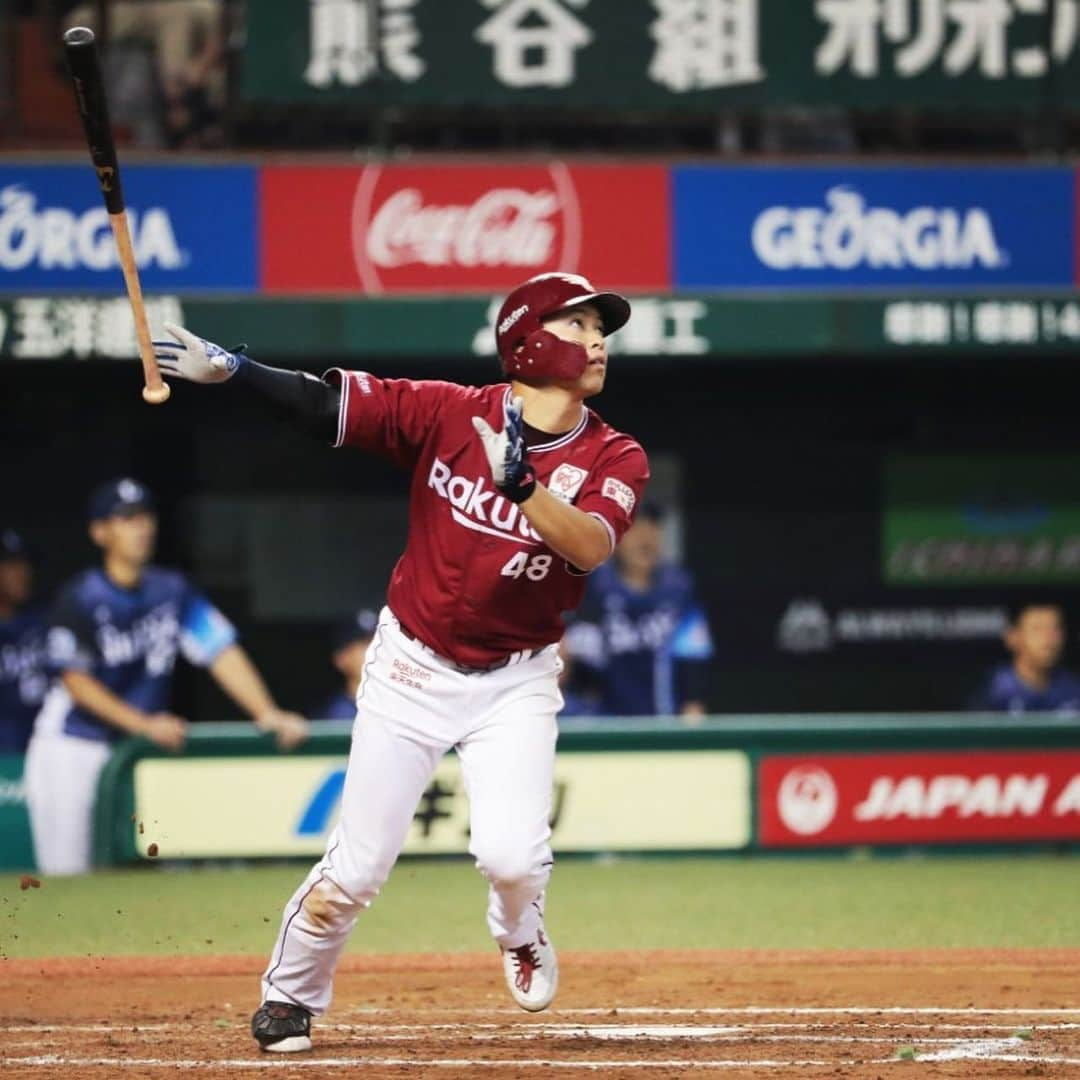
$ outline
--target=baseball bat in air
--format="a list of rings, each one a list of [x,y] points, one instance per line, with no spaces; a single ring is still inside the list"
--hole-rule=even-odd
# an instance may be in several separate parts
[[[93,31],[85,27],[74,27],[64,32],[63,41],[66,60],[73,81],[76,103],[85,132],[91,158],[105,203],[118,252],[126,288],[132,309],[145,383],[142,394],[145,401],[152,404],[163,404],[170,396],[170,387],[163,381],[154,356],[143,297],[131,241],[112,129],[109,118],[103,78]]]

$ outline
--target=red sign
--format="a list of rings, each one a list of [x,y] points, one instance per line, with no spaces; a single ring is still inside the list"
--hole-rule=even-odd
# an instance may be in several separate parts
[[[343,292],[385,293],[430,292],[490,293],[503,291],[538,273],[559,270],[584,274],[599,288],[667,291],[671,285],[668,171],[664,166],[615,165],[567,166],[558,162],[539,165],[471,166],[264,167],[260,174],[261,285],[264,291],[282,293]]]
[[[1080,839],[1080,751],[901,753],[767,757],[759,764],[758,805],[760,840],[763,846],[801,847],[858,844],[922,843],[1030,839]]]

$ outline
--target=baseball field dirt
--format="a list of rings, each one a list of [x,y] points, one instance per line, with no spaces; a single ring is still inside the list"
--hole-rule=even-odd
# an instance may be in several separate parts
[[[312,1052],[281,1057],[259,1052],[247,1032],[262,958],[221,956],[12,959],[0,962],[3,1040],[0,1075],[13,1078],[160,1078],[172,1070],[207,1078],[245,1075],[529,1078],[544,1075],[627,1077],[690,1077],[709,1073],[751,1078],[832,1076],[980,1078],[1080,1075],[1080,949],[981,950],[927,951],[620,951],[564,953],[558,1005],[544,1014],[526,1015],[508,1001],[496,952],[345,957],[331,1013],[315,1022]]]

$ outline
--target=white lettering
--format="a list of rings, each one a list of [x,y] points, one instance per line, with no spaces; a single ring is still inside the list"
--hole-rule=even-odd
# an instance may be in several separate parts
[[[18,185],[10,185],[0,190],[0,269],[14,271],[33,266],[43,270],[84,268],[103,271],[118,267],[119,260],[105,207],[94,207],[77,216],[68,209],[59,207],[37,208],[37,195]],[[158,206],[141,212],[131,209],[128,215],[136,261],[140,268],[155,266],[165,269],[178,269],[186,260],[178,246],[168,212]]]
[[[906,776],[897,781],[887,776],[875,778],[865,799],[853,809],[854,817],[858,821],[892,820],[900,817],[936,820],[953,810],[958,818],[970,818],[977,815],[988,818],[1033,817],[1041,813],[1049,784],[1048,777],[1042,774],[1030,777],[1015,774],[1003,779],[990,773],[971,779],[961,775],[944,774],[927,779],[917,776]],[[1080,782],[1075,796],[1080,809]]]
[[[1068,814],[1080,814],[1080,774],[1076,774],[1070,781],[1055,801],[1052,813],[1057,817],[1062,817]]]
[[[474,480],[453,473],[451,467],[437,458],[432,462],[426,485],[454,507],[453,517],[458,523],[495,536],[506,534],[507,539],[516,540],[518,536],[534,542],[541,540],[517,505],[487,487],[487,478],[483,477]]]
[[[447,485],[447,497],[451,504],[462,510],[467,505],[474,488],[474,482],[460,476],[453,476]]]
[[[489,267],[494,266],[528,267],[545,265],[553,258],[556,232],[552,219],[561,205],[554,191],[529,192],[512,188],[491,189],[470,205],[424,205],[422,194],[413,187],[392,194],[374,214],[366,235],[367,254],[378,267],[394,267],[417,263],[429,266]],[[520,309],[510,317],[510,326],[521,313]]]
[[[887,208],[867,207],[864,197],[852,188],[837,186],[825,193],[826,211],[815,207],[770,207],[757,216],[751,231],[751,241],[758,260],[774,270],[826,268],[845,271],[864,265],[874,269],[912,267],[925,270],[970,268],[977,265],[993,269],[1006,265],[1008,256],[998,246],[991,219],[986,209],[918,206],[902,214]]]
[[[1044,775],[1038,775],[1030,778],[1019,775],[1012,775],[1006,779],[1000,803],[1000,816],[1010,816],[1018,812],[1024,816],[1031,817],[1039,813],[1044,803],[1050,780]]]
[[[451,477],[451,469],[437,458],[433,462],[428,479],[428,486],[435,490],[443,499],[450,499],[447,492],[446,483]]]

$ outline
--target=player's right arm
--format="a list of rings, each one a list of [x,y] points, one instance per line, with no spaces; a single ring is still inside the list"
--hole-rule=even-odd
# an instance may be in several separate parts
[[[183,747],[186,736],[186,721],[170,713],[147,714],[130,705],[87,672],[72,669],[62,672],[60,680],[75,703],[111,726],[129,735],[144,737],[165,749],[178,750]]]
[[[414,463],[420,446],[430,434],[447,395],[466,391],[447,383],[377,378],[366,373],[333,369],[320,378],[305,372],[277,369],[256,362],[239,351],[229,352],[175,325],[166,323],[166,329],[176,338],[175,342],[154,341],[155,355],[164,375],[201,383],[217,383],[229,380],[248,388],[299,427],[333,446],[356,446],[376,452],[407,468]]]
[[[128,703],[102,683],[93,673],[94,666],[102,658],[95,639],[93,620],[71,592],[63,591],[58,599],[51,616],[46,641],[46,663],[77,706],[119,731],[132,735],[145,737],[163,748],[173,750],[180,749],[185,743],[186,721],[169,713],[147,713]]]
[[[221,383],[233,380],[251,389],[279,412],[310,434],[332,443],[337,435],[342,395],[339,386],[305,372],[279,369],[257,363],[243,353],[241,345],[232,353],[174,324],[166,323],[165,327],[176,341],[154,341],[155,356],[163,375],[203,384]]]

